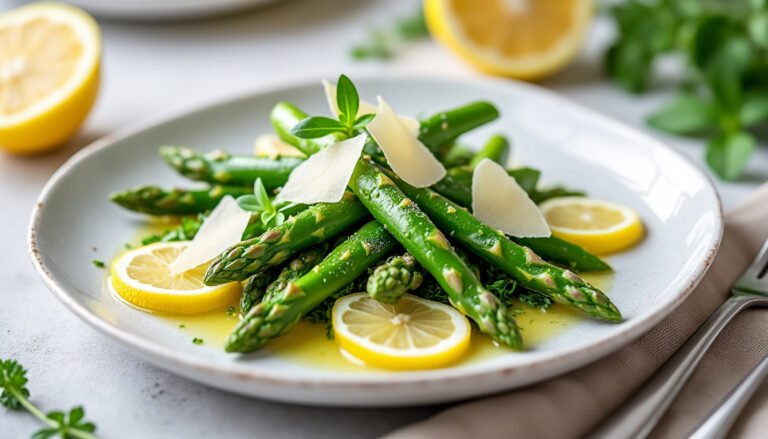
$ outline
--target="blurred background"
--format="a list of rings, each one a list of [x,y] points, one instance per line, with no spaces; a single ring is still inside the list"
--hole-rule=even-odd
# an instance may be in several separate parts
[[[424,4],[415,0],[362,1],[356,0],[79,0],[70,2],[94,14],[100,26],[102,42],[101,77],[98,99],[88,119],[65,151],[69,152],[110,132],[149,117],[298,79],[376,72],[468,77],[491,75],[529,79],[599,111],[659,136],[715,175],[728,203],[768,177],[768,154],[765,148],[754,146],[764,138],[762,125],[768,117],[768,55],[768,10],[763,0],[724,0],[536,1],[514,0],[481,2],[463,1],[427,1],[429,31],[424,21]],[[7,11],[24,2],[0,0],[0,10]],[[489,57],[475,56],[486,50],[500,52]]]

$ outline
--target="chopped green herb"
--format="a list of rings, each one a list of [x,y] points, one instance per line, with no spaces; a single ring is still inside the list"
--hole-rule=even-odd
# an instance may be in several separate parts
[[[369,59],[378,59],[385,60],[390,59],[397,55],[407,43],[429,38],[429,34],[424,17],[423,11],[420,7],[419,10],[410,16],[402,18],[396,21],[394,25],[387,29],[373,28],[370,29],[367,41],[363,42],[352,47],[350,54],[353,58],[358,60]]]
[[[226,312],[229,317],[233,317],[237,315],[236,310],[234,306],[229,306]]]
[[[180,324],[177,326],[181,329],[187,328],[186,327],[186,325],[184,324]]]
[[[32,438],[41,439],[58,436],[64,439],[95,439],[94,433],[96,429],[96,425],[85,420],[85,410],[80,406],[73,408],[68,412],[54,411],[45,414],[29,400],[30,393],[26,386],[28,380],[26,376],[27,371],[17,361],[0,359],[0,404],[11,410],[25,409],[46,426],[33,434]]]
[[[192,341],[192,343],[196,345],[200,345],[203,344],[204,340],[200,338],[196,337],[194,337]]]
[[[125,246],[125,249],[129,250],[133,248],[133,246],[129,243],[125,243],[124,248]]]
[[[93,261],[92,259],[92,263],[96,268],[100,268],[102,269],[106,267],[106,263],[100,260],[94,259]]]

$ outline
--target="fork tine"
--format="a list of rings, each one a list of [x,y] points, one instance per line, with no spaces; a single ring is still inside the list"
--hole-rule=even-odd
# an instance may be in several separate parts
[[[751,284],[763,277],[768,267],[768,241],[767,239],[749,267],[739,279],[736,286],[743,283]]]

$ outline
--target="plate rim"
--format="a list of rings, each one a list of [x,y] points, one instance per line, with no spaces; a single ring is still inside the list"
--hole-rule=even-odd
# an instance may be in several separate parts
[[[48,198],[61,179],[82,161],[120,141],[154,127],[218,107],[257,98],[261,95],[309,85],[324,75],[308,75],[293,79],[274,81],[268,85],[245,90],[158,114],[109,133],[79,150],[57,169],[45,184],[34,204],[29,223],[27,241],[29,253],[36,271],[46,286],[65,307],[96,330],[121,343],[133,353],[166,370],[201,381],[194,372],[244,381],[304,387],[309,386],[387,388],[396,385],[428,384],[446,380],[477,380],[506,375],[532,373],[535,377],[528,385],[559,375],[603,358],[643,335],[674,311],[694,290],[710,267],[721,244],[724,227],[723,208],[720,195],[709,176],[694,162],[665,143],[647,133],[537,85],[506,79],[484,77],[478,78],[463,78],[415,73],[356,73],[355,77],[362,80],[406,81],[421,80],[436,80],[480,86],[517,87],[529,93],[544,95],[549,99],[583,113],[635,138],[640,138],[653,144],[678,158],[705,182],[705,190],[714,195],[714,230],[703,260],[687,278],[687,285],[678,292],[672,300],[655,307],[645,318],[624,321],[624,327],[611,338],[563,353],[543,358],[530,364],[487,367],[456,373],[457,369],[442,369],[402,372],[384,378],[380,375],[351,374],[329,378],[314,375],[307,377],[300,374],[276,373],[249,367],[247,363],[220,364],[213,360],[168,348],[112,325],[78,302],[67,292],[67,288],[55,278],[43,259],[38,242],[39,221],[47,205]],[[253,394],[220,384],[206,383],[240,393]],[[548,371],[538,371],[546,364],[550,367]],[[280,398],[263,396],[270,399]]]

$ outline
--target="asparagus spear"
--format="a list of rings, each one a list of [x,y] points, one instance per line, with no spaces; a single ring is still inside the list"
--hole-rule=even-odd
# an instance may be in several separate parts
[[[510,149],[510,145],[507,139],[501,135],[493,135],[483,147],[472,159],[469,165],[473,167],[477,166],[483,159],[487,158],[506,167],[507,161]]]
[[[216,285],[232,281],[241,281],[252,275],[279,264],[286,260],[295,253],[313,245],[324,241],[342,232],[354,224],[364,219],[368,214],[366,210],[351,193],[347,193],[339,203],[320,203],[310,207],[281,224],[266,231],[258,237],[235,244],[213,260],[206,273],[204,280],[207,285]]]
[[[499,118],[498,110],[490,103],[478,101],[435,114],[427,119],[420,121],[421,126],[419,138],[438,158],[442,158],[449,149],[452,144],[460,135]]]
[[[611,267],[601,259],[579,246],[556,237],[552,236],[547,238],[513,238],[518,244],[526,246],[547,260],[567,265],[572,269],[578,271],[610,271]],[[472,198],[471,192],[472,170],[469,166],[449,169],[446,176],[432,187],[436,192],[463,207],[467,208],[471,206]],[[508,170],[508,174],[514,178],[522,188],[533,197],[541,193],[536,188],[539,177],[539,171],[531,168],[520,168]]]
[[[450,230],[452,236],[481,258],[512,276],[521,286],[548,295],[556,302],[576,307],[591,316],[610,321],[621,321],[621,313],[606,295],[572,272],[550,264],[545,261],[529,248],[517,244],[500,232],[495,230],[478,220],[470,213],[457,204],[429,189],[420,189],[411,186],[389,173],[403,193],[411,198],[443,229]]]
[[[270,300],[287,287],[289,283],[305,275],[314,267],[321,262],[328,253],[329,247],[328,242],[323,242],[304,251],[296,255],[279,273],[269,285],[265,288],[264,300]]]
[[[110,194],[110,200],[129,210],[152,215],[191,215],[205,212],[213,209],[224,196],[229,195],[236,197],[252,192],[247,188],[232,186],[213,186],[212,188],[196,190],[174,189],[167,190],[156,186],[145,185],[117,192]]]
[[[409,291],[417,289],[421,284],[423,280],[423,274],[421,268],[411,254],[406,253],[404,254],[391,257],[385,262],[376,267],[373,272],[368,278],[366,285],[366,290],[369,295],[380,302],[387,303],[397,303],[403,295]]]
[[[454,142],[452,146],[446,147],[447,151],[439,158],[445,167],[450,168],[469,165],[475,154],[472,150],[467,147],[461,145]]]
[[[245,315],[252,307],[255,304],[262,300],[268,287],[276,278],[280,270],[275,268],[256,274],[250,277],[243,288],[240,299],[240,311],[241,315]]]
[[[298,157],[279,157],[275,159],[266,157],[246,156],[238,156],[220,151],[202,154],[188,148],[172,146],[162,146],[160,150],[160,154],[164,161],[184,176],[193,180],[204,181],[215,184],[240,185],[252,185],[257,178],[261,179],[268,191],[284,185],[293,169],[304,160]]]
[[[335,249],[313,269],[301,277],[289,283],[282,291],[271,298],[253,307],[228,337],[225,347],[226,352],[251,352],[264,346],[269,340],[286,332],[305,314],[318,305],[335,292],[353,281],[379,260],[396,247],[397,242],[382,225],[375,221],[371,221],[363,226]]]
[[[388,231],[414,256],[419,263],[435,277],[448,294],[454,306],[477,323],[481,331],[489,335],[499,343],[514,349],[522,349],[522,340],[519,330],[512,316],[493,294],[486,290],[462,259],[457,255],[444,235],[417,206],[398,189],[389,177],[367,160],[359,160],[349,184],[360,200],[376,219],[387,227]]]

